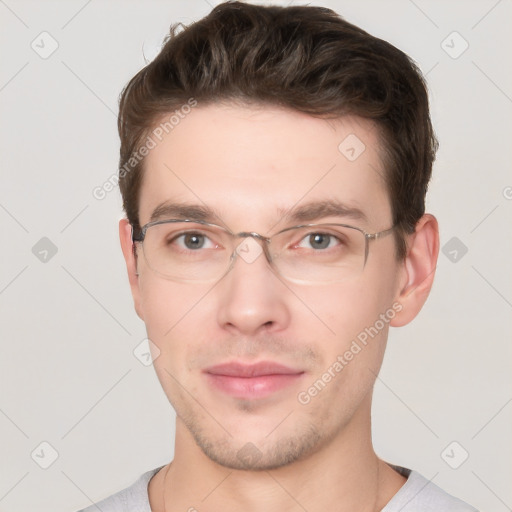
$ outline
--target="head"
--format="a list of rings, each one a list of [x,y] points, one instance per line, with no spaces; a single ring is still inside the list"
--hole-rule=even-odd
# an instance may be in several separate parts
[[[430,291],[438,250],[437,223],[425,210],[425,198],[437,144],[430,121],[426,86],[416,65],[400,50],[347,22],[329,9],[318,7],[266,7],[235,2],[218,5],[208,16],[179,32],[174,25],[159,55],[130,81],[120,97],[119,131],[121,139],[120,186],[127,219],[120,222],[120,235],[135,305],[159,354],[154,363],[160,381],[178,416],[204,453],[214,461],[230,467],[248,468],[243,447],[256,446],[258,457],[249,457],[251,469],[278,467],[316,452],[341,429],[368,420],[373,384],[380,367],[390,326],[407,324],[420,310]],[[267,237],[300,222],[291,222],[299,207],[310,207],[308,222],[350,224],[372,234],[393,227],[392,235],[369,241],[369,254],[363,271],[340,282],[296,283],[285,280],[263,256],[248,263],[238,258],[228,273],[212,283],[165,279],[148,266],[141,243],[132,243],[132,229],[136,235],[165,204],[200,206],[211,213],[205,219],[235,232],[256,232]],[[234,360],[246,363],[272,360],[296,370],[299,377],[284,388],[261,398],[233,397],[212,386],[205,369]],[[324,207],[328,203],[340,203],[364,215],[340,215]],[[198,208],[188,208],[196,216]]]

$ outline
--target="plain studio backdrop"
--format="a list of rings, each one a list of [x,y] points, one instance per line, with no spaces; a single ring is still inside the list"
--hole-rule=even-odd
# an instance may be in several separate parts
[[[0,362],[0,511],[72,512],[132,484],[140,474],[168,462],[173,457],[174,413],[145,357],[145,326],[135,314],[118,237],[118,221],[122,214],[120,194],[116,186],[98,200],[93,192],[110,180],[117,170],[119,147],[116,122],[118,93],[130,78],[153,57],[172,22],[190,23],[207,14],[217,1],[148,1],[73,0],[65,2],[0,0],[0,44],[3,50],[0,71],[1,164],[0,213],[2,240],[0,282],[1,351]],[[332,1],[311,2],[332,8],[353,23],[399,47],[414,59],[428,78],[433,120],[440,144],[426,209],[438,217],[441,234],[441,248],[434,287],[422,313],[407,327],[391,329],[386,358],[375,387],[373,422],[375,450],[387,461],[415,469],[441,487],[483,510],[503,512],[512,508],[511,316],[512,298],[510,221],[512,208],[511,143],[512,130],[511,1],[453,1],[398,0],[392,1]]]

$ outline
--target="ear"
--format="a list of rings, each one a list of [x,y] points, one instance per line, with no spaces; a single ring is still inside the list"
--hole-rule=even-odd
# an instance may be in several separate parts
[[[430,214],[424,214],[416,225],[415,232],[407,238],[407,255],[403,267],[403,274],[401,281],[399,294],[396,300],[402,305],[402,309],[398,312],[390,323],[393,327],[397,327],[405,325],[415,318],[423,306],[429,294],[433,284],[439,250],[439,230],[436,218]]]
[[[139,317],[144,321],[141,305],[141,296],[139,286],[139,279],[137,273],[137,259],[132,240],[132,229],[128,220],[123,218],[119,222],[119,233],[121,246],[126,264],[130,286],[134,302],[135,309]]]

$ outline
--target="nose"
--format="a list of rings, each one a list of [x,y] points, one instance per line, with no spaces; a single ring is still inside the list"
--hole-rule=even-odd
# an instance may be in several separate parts
[[[289,302],[291,293],[275,274],[270,265],[263,249],[264,245],[252,237],[247,237],[238,246],[234,254],[235,260],[229,272],[216,287],[219,298],[219,306],[217,315],[219,326],[235,334],[254,335],[264,332],[276,332],[286,328],[290,321],[290,315]]]

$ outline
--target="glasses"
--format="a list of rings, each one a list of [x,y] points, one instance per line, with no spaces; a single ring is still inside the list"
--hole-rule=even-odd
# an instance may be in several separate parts
[[[136,235],[132,225],[132,241],[142,244],[144,257],[149,267],[164,278],[177,281],[211,281],[219,279],[231,270],[238,257],[248,264],[253,263],[263,252],[270,266],[286,280],[298,283],[319,283],[336,282],[355,277],[362,273],[367,261],[370,241],[379,239],[391,233],[394,227],[372,234],[353,226],[335,223],[319,224],[307,224],[286,228],[270,237],[266,237],[254,232],[242,232],[235,234],[221,226],[198,220],[180,220],[172,219],[151,222],[143,226]]]

